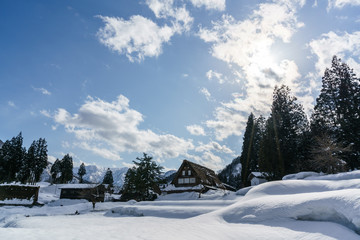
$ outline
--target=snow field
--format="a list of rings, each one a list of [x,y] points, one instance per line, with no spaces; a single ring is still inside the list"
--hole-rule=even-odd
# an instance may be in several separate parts
[[[158,200],[153,202],[113,202],[97,203],[94,212],[91,204],[85,200],[76,200],[58,199],[59,192],[56,186],[41,185],[39,198],[46,204],[42,207],[18,207],[10,206],[0,207],[0,232],[1,240],[24,239],[34,239],[38,240],[53,239],[87,239],[144,239],[148,240],[175,239],[208,239],[270,239],[343,239],[347,240],[360,239],[360,186],[359,171],[349,173],[316,177],[311,173],[300,173],[288,179],[296,179],[300,178],[305,180],[288,180],[265,183],[255,187],[242,190],[237,193],[226,193],[222,191],[211,191],[206,194],[202,194],[200,199],[198,193],[185,193],[160,196]],[[321,179],[325,178],[329,180],[308,180],[310,178]],[[76,215],[76,210],[81,215]]]

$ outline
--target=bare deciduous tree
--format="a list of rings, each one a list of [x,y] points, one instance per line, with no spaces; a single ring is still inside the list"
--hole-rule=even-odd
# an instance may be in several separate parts
[[[312,158],[310,161],[310,163],[315,170],[321,171],[325,173],[332,174],[346,171],[347,167],[346,162],[342,159],[341,155],[346,152],[350,151],[350,147],[343,147],[339,144],[334,141],[329,135],[325,134],[316,138],[316,146],[314,146],[311,152],[312,154]]]

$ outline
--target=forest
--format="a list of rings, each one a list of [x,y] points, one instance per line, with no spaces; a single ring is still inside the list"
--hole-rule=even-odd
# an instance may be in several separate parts
[[[269,117],[256,116],[251,112],[248,118],[243,138],[243,142],[241,155],[233,160],[226,168],[218,174],[222,181],[239,188],[245,187],[250,185],[248,177],[251,172],[262,172],[268,180],[280,180],[284,175],[305,171],[313,171],[331,174],[351,170],[358,169],[360,165],[360,87],[359,80],[348,65],[342,62],[340,58],[334,55],[331,67],[326,69],[322,78],[322,86],[311,115],[307,117],[303,107],[292,94],[290,88],[284,85],[275,87]],[[240,163],[242,167],[240,173],[235,172],[234,167]]]

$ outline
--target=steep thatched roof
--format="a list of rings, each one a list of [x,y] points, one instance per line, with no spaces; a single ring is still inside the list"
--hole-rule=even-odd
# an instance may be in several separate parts
[[[196,174],[200,179],[201,184],[210,186],[214,186],[222,188],[224,188],[224,186],[222,182],[219,179],[214,171],[210,169],[195,163],[191,162],[187,160],[183,160],[183,162],[178,171],[174,179],[172,184],[174,184],[175,179],[177,179],[181,171],[185,165],[188,165]]]

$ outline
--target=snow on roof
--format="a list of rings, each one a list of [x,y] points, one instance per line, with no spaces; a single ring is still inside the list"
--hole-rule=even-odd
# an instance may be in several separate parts
[[[61,189],[83,189],[94,188],[100,185],[101,184],[65,184],[65,185],[58,187]]]
[[[0,186],[16,186],[31,187],[38,187],[40,186],[36,185],[23,184],[16,182],[12,182],[14,183],[1,183]]]
[[[260,177],[261,178],[265,177],[263,173],[261,172],[252,172],[250,173],[256,177]]]

